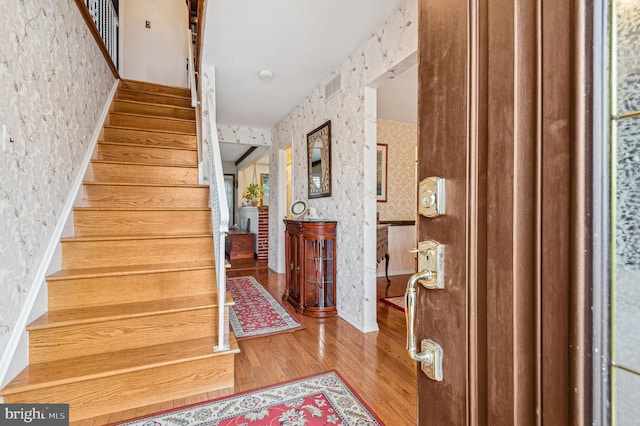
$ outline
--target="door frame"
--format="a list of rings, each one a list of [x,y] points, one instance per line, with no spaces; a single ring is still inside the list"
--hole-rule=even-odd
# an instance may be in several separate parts
[[[464,251],[451,247],[461,270],[445,262],[445,273],[464,284],[463,315],[452,315],[457,327],[417,317],[417,333],[420,339],[449,326],[452,335],[464,328],[467,341],[456,343],[449,358],[445,347],[444,376],[462,368],[466,382],[457,377],[458,394],[427,380],[418,368],[418,418],[421,425],[449,423],[462,424],[589,424],[592,418],[591,301],[593,247],[591,213],[593,174],[592,34],[593,3],[582,0],[523,0],[517,1],[419,0],[419,146],[425,150],[418,168],[418,180],[442,173],[442,164],[460,161],[460,152],[433,147],[433,143],[465,143],[466,177],[447,185],[447,198],[467,200],[458,224],[465,228]],[[433,238],[445,240],[452,235],[437,228],[448,220],[418,218],[418,240]],[[438,307],[444,296],[423,291],[417,305]]]
[[[610,278],[611,274],[610,261],[611,230],[610,191],[610,110],[609,106],[610,92],[609,58],[610,52],[610,12],[608,0],[593,0],[593,56],[592,61],[593,77],[593,130],[591,144],[593,148],[591,159],[592,175],[591,190],[592,200],[591,206],[592,216],[592,282],[591,303],[593,309],[590,326],[592,331],[590,360],[592,423],[598,425],[608,425],[611,421],[611,387],[610,304]]]

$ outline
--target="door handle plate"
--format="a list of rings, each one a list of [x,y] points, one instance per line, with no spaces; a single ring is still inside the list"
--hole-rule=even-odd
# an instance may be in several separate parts
[[[436,381],[443,381],[443,370],[442,366],[443,354],[442,348],[439,344],[432,340],[426,339],[421,340],[421,353],[428,354],[430,359],[421,362],[421,369],[429,379]]]
[[[409,251],[418,253],[418,271],[430,271],[431,273],[428,279],[420,279],[418,282],[426,288],[431,289],[445,289],[444,272],[444,245],[435,240],[420,241],[417,248]]]

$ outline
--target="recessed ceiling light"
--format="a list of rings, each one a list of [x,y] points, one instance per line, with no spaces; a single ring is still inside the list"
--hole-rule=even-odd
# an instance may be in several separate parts
[[[266,70],[261,70],[258,74],[259,78],[264,81],[270,81],[274,78],[274,74],[272,71],[265,69]]]

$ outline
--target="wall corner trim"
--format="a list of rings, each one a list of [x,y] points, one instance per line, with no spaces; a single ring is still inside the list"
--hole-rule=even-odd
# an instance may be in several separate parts
[[[79,168],[74,181],[59,217],[55,228],[44,253],[33,281],[29,289],[23,306],[17,319],[6,348],[0,360],[0,390],[14,377],[7,377],[10,371],[15,370],[19,371],[28,365],[28,360],[14,360],[20,341],[24,334],[30,316],[47,274],[47,270],[55,252],[68,218],[72,211],[75,200],[80,189],[105,121],[107,117],[120,80],[116,79],[107,98],[106,103],[92,135],[90,143],[82,163]],[[16,367],[10,370],[12,366]]]

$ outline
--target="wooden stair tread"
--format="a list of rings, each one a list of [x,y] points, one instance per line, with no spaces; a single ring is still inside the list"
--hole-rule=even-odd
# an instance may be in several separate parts
[[[139,90],[130,90],[123,88],[118,88],[118,92],[122,94],[124,93],[133,94],[140,94],[145,95],[143,94],[159,96],[170,98],[191,100],[191,96],[181,96],[176,94],[172,94],[159,92]]]
[[[185,107],[177,105],[169,105],[151,102],[133,100],[125,99],[115,99],[117,102],[130,103],[136,104],[144,106],[145,105],[160,107],[173,108],[185,110],[188,111],[193,110],[196,108],[190,107]]]
[[[158,116],[141,114],[124,112],[110,112],[110,115],[128,116],[132,117],[136,117],[146,119],[151,119],[155,120],[160,119],[164,121],[187,122],[192,123],[196,121],[195,119],[184,119],[164,116],[160,117]]]
[[[87,308],[72,309],[61,311],[49,311],[38,318],[26,327],[30,331],[76,325],[93,323],[162,314],[218,307],[218,300],[216,292],[207,295],[187,296],[178,298],[154,300],[116,305],[95,306]],[[224,306],[232,306],[233,302],[229,301]]]
[[[157,167],[180,168],[184,168],[197,169],[199,165],[195,164],[191,165],[173,164],[146,162],[119,161],[114,160],[92,159],[91,162],[94,163],[103,164],[122,165],[140,167]]]
[[[116,267],[85,268],[69,269],[63,269],[46,277],[49,282],[73,279],[81,279],[102,277],[131,275],[155,273],[204,269],[215,269],[215,263],[211,260],[206,262],[186,262],[174,263],[154,264],[132,265]]]
[[[230,331],[229,336],[230,350],[214,352],[212,348],[218,343],[217,337],[210,337],[181,341],[171,345],[165,344],[105,353],[38,364],[31,364],[0,392],[4,396],[26,391],[103,377],[179,363],[205,358],[222,356],[239,353],[240,349],[234,334]]]
[[[153,187],[169,187],[192,188],[208,188],[208,185],[192,184],[173,184],[159,183],[161,184],[153,183],[125,182],[94,181],[83,181],[83,185],[106,186],[130,186]]]
[[[138,148],[161,149],[173,150],[192,151],[197,151],[197,147],[194,146],[193,148],[189,147],[178,146],[162,145],[151,145],[140,143],[123,142],[111,141],[100,141],[99,144],[103,144],[123,146],[134,147]]]
[[[75,210],[82,211],[209,211],[212,210],[208,207],[142,207],[80,207],[81,206],[72,208]]]
[[[62,242],[82,242],[105,241],[114,241],[137,240],[148,240],[171,239],[200,238],[213,238],[213,234],[205,234],[200,233],[196,234],[177,234],[157,235],[139,234],[141,235],[130,234],[126,235],[104,236],[97,236],[85,235],[81,237],[68,237],[59,239]]]
[[[146,86],[150,86],[160,88],[175,89],[187,91],[191,90],[188,87],[184,86],[169,85],[160,83],[141,80],[130,78],[122,78],[121,83],[125,84],[129,83],[134,84]]]
[[[141,129],[136,127],[119,126],[109,125],[105,125],[104,128],[107,129],[118,129],[125,130],[143,132],[156,134],[155,133],[182,135],[195,136],[195,133],[166,130]]]
[[[132,79],[121,79],[119,86],[118,91],[132,91],[136,93],[150,93],[154,94],[158,93],[163,94],[173,94],[170,92],[180,92],[181,94],[174,96],[191,99],[191,89],[188,87],[169,85]]]

